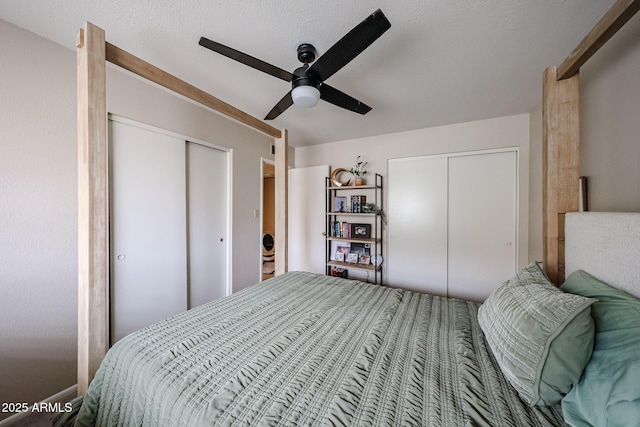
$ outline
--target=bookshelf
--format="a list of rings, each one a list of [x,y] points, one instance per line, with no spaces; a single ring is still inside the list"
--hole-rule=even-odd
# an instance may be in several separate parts
[[[325,208],[326,218],[325,236],[326,256],[326,274],[343,277],[346,271],[347,277],[382,285],[382,265],[383,240],[382,236],[383,218],[379,212],[384,212],[383,195],[383,180],[381,175],[375,174],[374,185],[348,186],[337,186],[327,177],[325,182],[326,194]]]

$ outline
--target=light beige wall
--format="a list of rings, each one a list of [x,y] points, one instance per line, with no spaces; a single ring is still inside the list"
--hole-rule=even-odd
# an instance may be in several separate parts
[[[636,15],[581,68],[581,101],[581,174],[588,177],[590,210],[599,211],[640,211],[640,91],[640,15]]]
[[[73,53],[0,20],[0,180],[0,402],[33,402],[58,392],[75,383],[77,328],[77,221],[75,99],[75,57]],[[0,418],[5,418],[10,414],[0,413]]]
[[[528,248],[530,238],[541,238],[541,236],[529,236],[529,143],[530,121],[529,114],[518,115],[458,124],[377,136],[300,148],[296,149],[295,166],[302,167],[329,164],[333,168],[342,167],[349,169],[354,165],[356,156],[361,155],[369,164],[367,168],[369,183],[374,173],[380,173],[386,182],[388,159],[455,152],[460,152],[510,147],[519,147],[519,192],[520,196],[519,217],[519,264],[523,265],[529,262]]]
[[[75,52],[0,20],[0,189],[0,368],[0,402],[35,402],[76,384],[77,325],[77,247],[76,62]],[[233,149],[233,286],[236,291],[259,281],[260,224],[253,211],[260,208],[261,157],[270,158],[270,143],[274,140],[232,122],[110,66],[108,72],[108,112]],[[254,262],[257,268],[240,268]],[[71,29],[69,37],[74,38],[76,29]]]

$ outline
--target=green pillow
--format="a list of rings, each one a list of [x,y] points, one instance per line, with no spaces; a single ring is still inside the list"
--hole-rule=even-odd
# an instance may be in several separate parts
[[[562,411],[566,422],[575,426],[640,426],[640,300],[625,292],[611,287],[585,272],[580,270],[571,274],[562,286],[564,291],[587,297],[599,299],[592,307],[592,316],[595,322],[596,333],[593,354],[579,382],[562,400]]]
[[[590,307],[595,300],[563,292],[550,283],[537,264],[533,263],[518,272],[515,277],[500,285],[481,306],[478,313],[478,321],[502,372],[526,403],[530,405],[556,405],[578,380],[591,355],[594,336],[594,325],[590,313]]]

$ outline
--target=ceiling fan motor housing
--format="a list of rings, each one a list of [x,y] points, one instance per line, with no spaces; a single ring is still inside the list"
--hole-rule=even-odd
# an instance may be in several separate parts
[[[296,69],[293,74],[292,87],[291,96],[295,105],[303,107],[312,107],[316,105],[320,97],[319,86],[320,88],[320,82],[312,76],[307,73],[308,66],[306,63],[304,66]]]
[[[292,89],[301,86],[310,86],[319,89],[321,81],[317,78],[308,72],[309,68],[309,64],[315,60],[317,52],[314,46],[307,43],[300,44],[297,49],[297,54],[299,61],[305,65],[296,69],[293,73],[294,78],[292,80]]]

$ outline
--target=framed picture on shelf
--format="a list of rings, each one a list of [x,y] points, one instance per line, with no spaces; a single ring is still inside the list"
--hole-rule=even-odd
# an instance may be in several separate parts
[[[349,253],[347,256],[346,262],[349,263],[358,263],[359,259],[359,255],[356,253]]]
[[[355,253],[359,255],[370,255],[371,253],[371,245],[368,243],[352,242],[350,246],[350,253]]]
[[[371,237],[371,224],[351,224],[351,236],[352,238],[356,238],[367,239]]]
[[[334,202],[334,211],[337,212],[347,212],[347,203],[346,205],[347,198],[345,197],[335,197]]]
[[[335,253],[335,261],[344,262],[345,258],[345,253],[340,251],[339,251]]]
[[[359,260],[359,264],[369,265],[370,263],[370,255],[362,254],[364,255],[360,255]]]
[[[347,242],[336,241],[332,241],[331,252],[331,260],[338,261],[342,261],[346,260],[346,256],[350,253],[350,244]],[[338,260],[339,252],[342,259]]]

